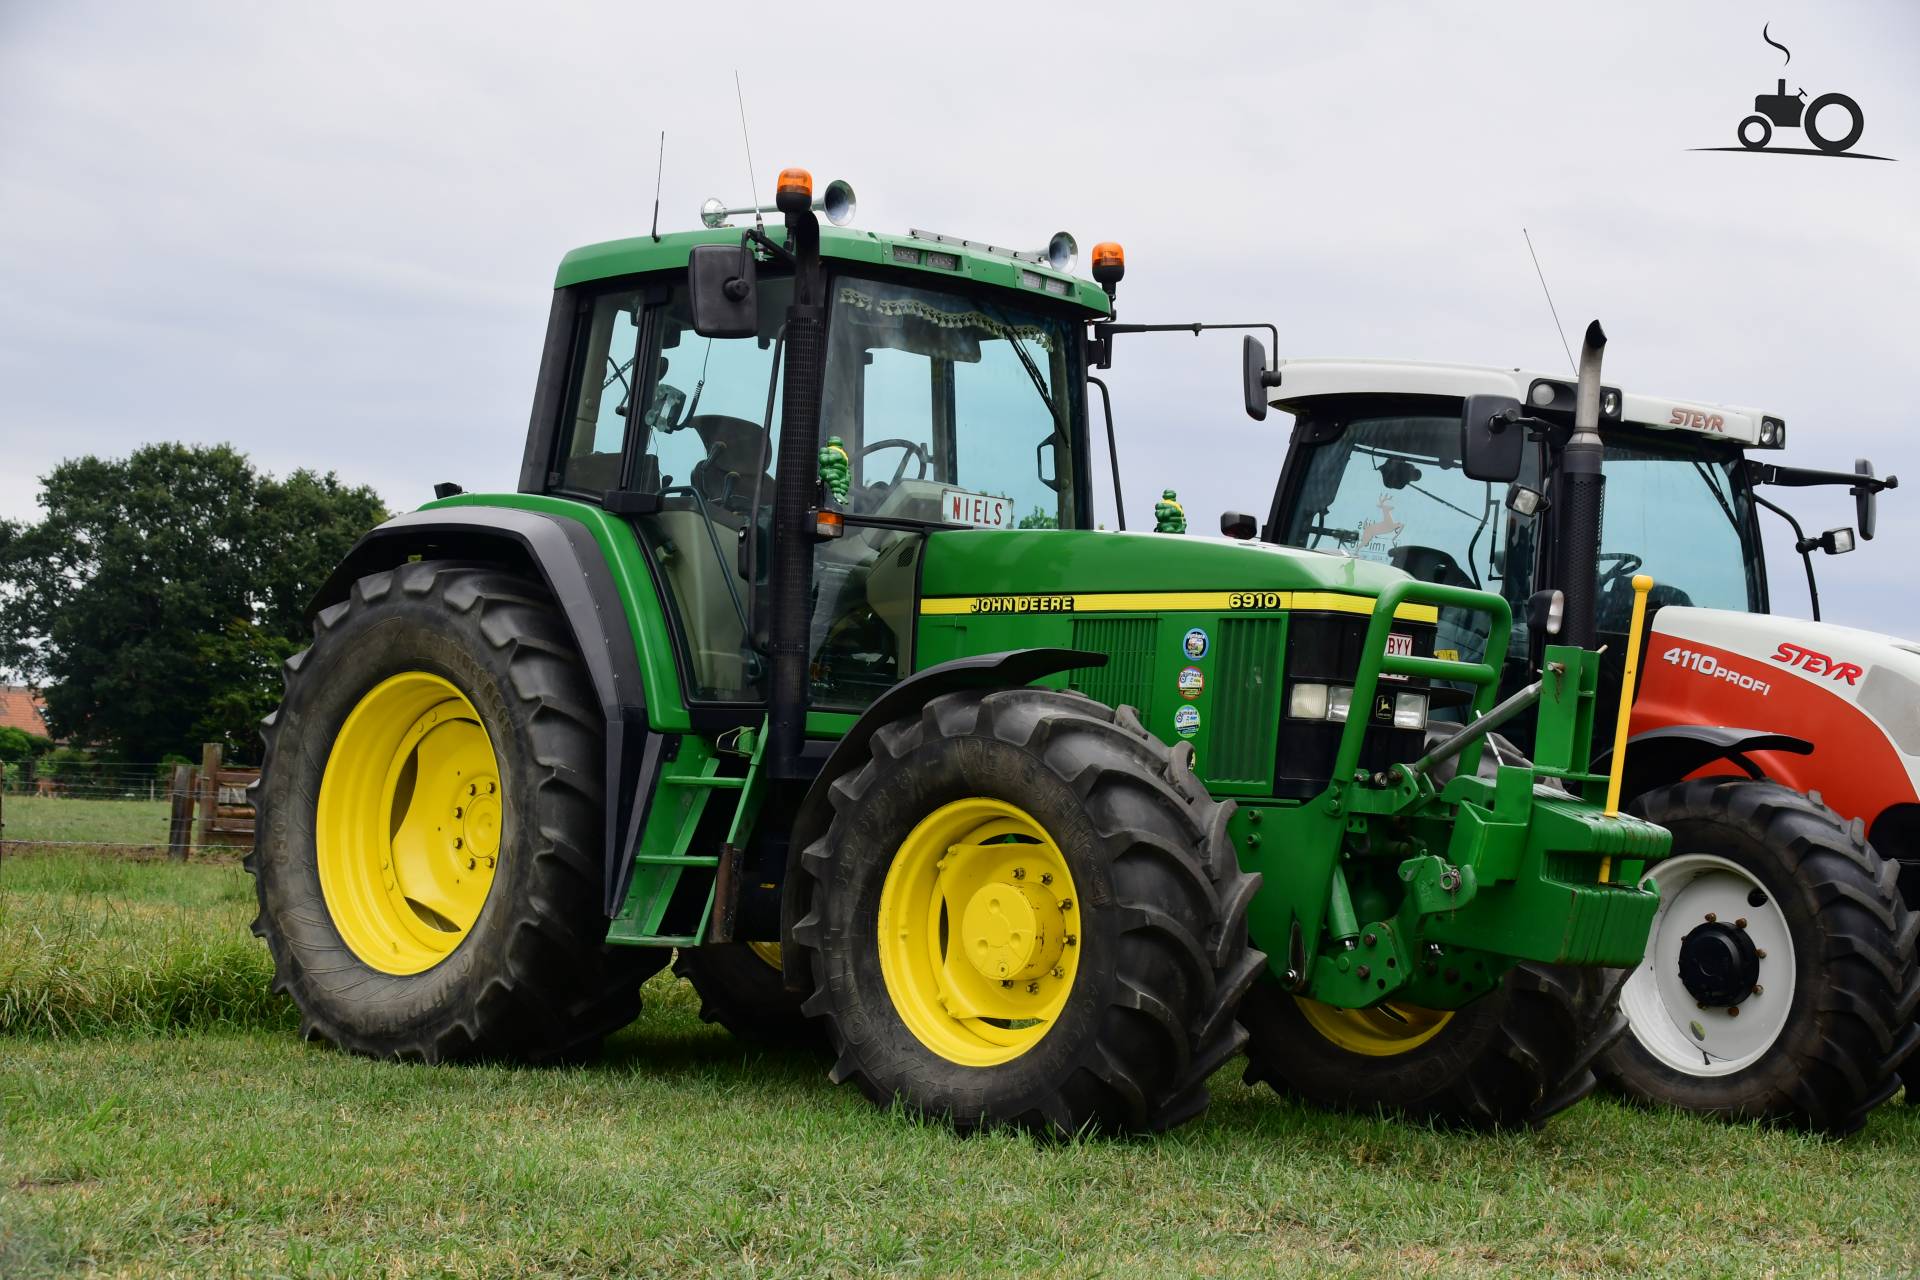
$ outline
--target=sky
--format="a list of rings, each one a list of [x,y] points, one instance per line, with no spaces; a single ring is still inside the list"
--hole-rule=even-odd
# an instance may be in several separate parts
[[[1882,500],[1879,539],[1819,565],[1828,619],[1920,638],[1920,414],[1905,398],[1920,358],[1920,4],[1709,1],[1695,4],[1231,4],[713,6],[355,3],[297,6],[0,1],[0,518],[33,519],[39,475],[77,453],[124,454],[147,440],[230,441],[276,474],[307,466],[375,487],[396,511],[428,500],[433,482],[514,487],[555,265],[568,247],[645,231],[652,213],[658,134],[666,131],[661,228],[692,227],[707,195],[744,205],[749,176],[733,89],[740,73],[759,187],[787,164],[855,184],[859,226],[900,232],[910,225],[1037,249],[1058,229],[1127,246],[1124,320],[1273,321],[1283,356],[1364,355],[1565,370],[1567,361],[1521,233],[1527,227],[1571,341],[1594,316],[1608,328],[1607,382],[1654,394],[1759,407],[1789,423],[1788,464],[1845,469],[1860,455],[1911,481]],[[1248,420],[1240,406],[1238,334],[1122,338],[1111,375],[1126,497],[1137,522],[1168,485],[1207,532],[1222,508],[1266,512],[1291,419]],[[1792,91],[1849,93],[1867,119],[1858,150],[1896,162],[1716,152],[1780,74]],[[1805,579],[1775,520],[1768,549],[1776,612],[1806,613]],[[1844,490],[1778,492],[1813,530],[1853,521]],[[1102,459],[1095,480],[1110,522],[1110,491]]]

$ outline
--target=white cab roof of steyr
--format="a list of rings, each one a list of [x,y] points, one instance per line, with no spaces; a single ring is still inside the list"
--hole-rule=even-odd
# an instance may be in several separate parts
[[[1574,377],[1523,370],[1431,362],[1350,358],[1309,358],[1277,360],[1281,383],[1271,394],[1270,404],[1289,413],[1315,397],[1358,394],[1415,394],[1454,397],[1482,394],[1510,395],[1527,407],[1531,388],[1542,380],[1570,390]],[[1686,432],[1762,447],[1762,419],[1775,425],[1765,445],[1773,445],[1785,435],[1780,418],[1752,408],[1623,392],[1623,420],[1638,426]]]

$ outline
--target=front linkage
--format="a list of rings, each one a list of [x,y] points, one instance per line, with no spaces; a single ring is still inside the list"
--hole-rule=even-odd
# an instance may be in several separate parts
[[[1659,899],[1653,888],[1637,884],[1640,868],[1668,852],[1669,834],[1651,823],[1605,811],[1600,800],[1608,778],[1577,770],[1572,763],[1590,758],[1598,653],[1563,645],[1548,649],[1543,679],[1498,706],[1491,705],[1511,621],[1506,601],[1486,592],[1408,581],[1391,587],[1376,603],[1352,696],[1354,708],[1372,707],[1384,681],[1416,676],[1477,686],[1471,725],[1418,760],[1375,775],[1357,768],[1367,716],[1350,714],[1340,740],[1333,781],[1322,795],[1303,806],[1249,811],[1245,839],[1269,888],[1254,904],[1252,921],[1257,938],[1289,941],[1283,983],[1294,993],[1340,1008],[1364,1008],[1391,1000],[1430,1009],[1457,1009],[1494,988],[1514,962],[1612,966],[1637,964]],[[1408,601],[1475,610],[1491,616],[1493,640],[1485,662],[1471,663],[1387,652],[1394,611]],[[1534,763],[1500,763],[1488,779],[1478,768],[1488,734],[1538,703],[1538,746]],[[1356,883],[1379,878],[1389,862],[1402,891],[1395,909],[1369,919],[1363,907],[1386,896],[1356,891]],[[1310,956],[1304,940],[1320,939]]]

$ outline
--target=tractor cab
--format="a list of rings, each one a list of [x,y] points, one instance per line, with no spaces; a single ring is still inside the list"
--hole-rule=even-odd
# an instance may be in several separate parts
[[[1087,528],[1084,369],[1085,323],[1106,314],[1106,295],[1068,274],[1070,254],[1022,253],[918,231],[898,237],[828,225],[818,234],[826,349],[818,393],[820,474],[807,639],[810,707],[855,713],[909,672],[916,585],[925,535],[937,529]],[[769,246],[749,269],[753,285],[725,326],[702,314],[700,260],[738,271],[741,234],[715,213],[709,229],[594,245],[568,254],[557,281],[570,310],[554,324],[571,357],[556,364],[558,412],[534,425],[521,489],[592,502],[629,517],[666,582],[691,701],[729,706],[768,701],[769,572],[786,387],[783,350],[794,285],[783,228],[762,233]]]
[[[1263,536],[1270,542],[1385,562],[1426,580],[1499,592],[1515,610],[1505,684],[1518,687],[1536,666],[1552,592],[1560,587],[1553,549],[1559,544],[1553,473],[1571,427],[1572,380],[1517,370],[1411,362],[1307,359],[1279,361],[1281,387],[1271,403],[1296,417],[1292,442]],[[1784,447],[1786,428],[1779,418],[1748,408],[1637,395],[1605,388],[1600,413],[1607,484],[1600,545],[1595,617],[1600,639],[1614,659],[1603,667],[1603,683],[1616,687],[1632,614],[1635,575],[1654,578],[1647,609],[1681,606],[1759,614],[1770,610],[1758,510],[1779,509],[1756,490],[1763,482],[1880,485],[1870,474],[1808,472],[1757,463],[1748,453]],[[1506,397],[1528,407],[1517,477],[1510,483],[1471,477],[1463,445],[1462,407],[1477,396]],[[1487,649],[1483,618],[1442,610],[1437,648],[1476,661]],[[1850,551],[1855,531],[1842,528],[1808,540],[1795,525],[1803,550]],[[1871,537],[1871,495],[1863,503],[1861,527]]]

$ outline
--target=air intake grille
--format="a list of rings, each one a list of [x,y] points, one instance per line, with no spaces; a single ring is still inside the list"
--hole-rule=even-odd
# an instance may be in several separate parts
[[[1075,619],[1072,644],[1075,648],[1109,654],[1109,662],[1103,667],[1078,669],[1070,675],[1070,686],[1109,706],[1128,705],[1145,710],[1151,703],[1153,661],[1158,622],[1153,618]]]
[[[1218,664],[1214,674],[1213,723],[1204,771],[1211,783],[1267,783],[1272,776],[1274,742],[1280,711],[1281,677],[1281,643],[1286,623],[1280,618],[1222,618],[1219,629]]]

